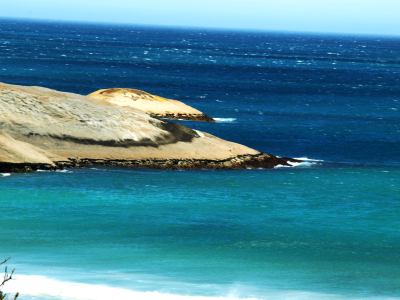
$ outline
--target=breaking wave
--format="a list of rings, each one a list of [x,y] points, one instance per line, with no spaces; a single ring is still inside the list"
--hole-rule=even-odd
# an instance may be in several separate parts
[[[88,300],[130,299],[155,300],[236,300],[240,299],[245,300],[254,300],[258,299],[275,300],[291,299],[302,300],[360,300],[365,298],[331,294],[305,291],[287,290],[266,292],[259,298],[252,298],[240,297],[236,295],[235,291],[222,296],[211,296],[183,295],[153,291],[140,291],[124,288],[105,285],[63,281],[44,276],[34,275],[21,275],[14,277],[13,281],[9,282],[6,292],[11,293],[19,292],[21,296],[27,299]],[[400,300],[400,298],[390,297],[367,297],[368,300]]]
[[[237,119],[235,118],[212,118],[218,123],[233,123],[237,121]]]
[[[294,159],[301,161],[299,162],[289,162],[287,163],[291,166],[283,165],[278,165],[274,168],[284,168],[299,167],[308,168],[306,167],[311,167],[322,164],[325,161],[316,159],[312,159],[305,157],[299,157],[301,158],[296,158]]]

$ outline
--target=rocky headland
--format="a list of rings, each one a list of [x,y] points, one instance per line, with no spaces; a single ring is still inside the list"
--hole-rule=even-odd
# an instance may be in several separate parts
[[[252,168],[270,168],[280,165],[289,165],[289,159],[279,158],[242,145],[224,140],[207,133],[198,131],[153,117],[147,110],[142,110],[132,105],[123,105],[116,103],[111,99],[105,100],[97,97],[61,92],[41,87],[33,87],[19,86],[0,83],[0,172],[22,172],[40,169],[58,169],[68,167],[82,167],[95,165],[173,169],[229,169]]]
[[[157,118],[177,119],[198,121],[215,122],[212,118],[206,115],[202,112],[177,100],[169,99],[155,95],[140,90],[125,88],[113,88],[109,89],[105,89],[99,90],[88,95],[88,97],[116,105],[118,106],[135,108],[145,112],[151,116]]]

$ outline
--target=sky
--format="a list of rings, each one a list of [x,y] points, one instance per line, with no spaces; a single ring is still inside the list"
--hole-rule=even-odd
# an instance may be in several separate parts
[[[400,0],[0,0],[0,17],[44,19],[112,23],[120,23],[193,27],[202,27],[283,31],[318,32],[354,34],[391,35],[400,35]]]

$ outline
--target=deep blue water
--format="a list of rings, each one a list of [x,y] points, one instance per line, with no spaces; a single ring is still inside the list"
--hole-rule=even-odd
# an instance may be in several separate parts
[[[64,298],[69,299],[89,299],[90,285],[74,289],[70,281],[124,288],[125,298],[137,298],[130,291],[159,291],[157,298],[166,297],[165,293],[192,295],[232,295],[265,299],[332,299],[400,297],[400,38],[309,35],[262,32],[235,32],[165,28],[0,20],[0,81],[14,84],[37,85],[84,94],[101,88],[130,87],[181,100],[225,121],[214,124],[189,122],[185,124],[276,155],[319,159],[324,161],[307,168],[260,171],[197,171],[185,172],[105,169],[74,170],[70,173],[40,173],[0,178],[0,256],[12,256],[18,272],[24,275],[43,275],[43,278],[27,277],[26,281],[43,288],[48,294],[41,294],[21,283],[19,288],[26,298],[37,295],[35,299],[61,299],[47,279],[64,280]],[[140,299],[150,299],[148,295],[140,294]],[[97,300],[105,295],[95,294]]]
[[[400,38],[352,37],[266,33],[226,32],[115,26],[2,21],[0,25],[0,81],[26,85],[39,85],[66,91],[86,94],[101,88],[118,87],[134,87],[165,96],[182,100],[216,117],[237,119],[236,123],[211,125],[203,124],[192,125],[259,149],[282,155],[313,157],[330,161],[363,164],[399,164],[400,140]]]

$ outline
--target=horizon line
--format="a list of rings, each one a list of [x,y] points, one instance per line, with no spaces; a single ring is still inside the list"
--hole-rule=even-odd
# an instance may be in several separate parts
[[[311,31],[300,31],[280,30],[252,28],[215,27],[209,26],[195,26],[173,25],[159,24],[137,23],[124,22],[102,21],[73,20],[38,18],[14,17],[0,16],[0,20],[29,21],[33,22],[64,23],[74,24],[91,25],[106,25],[121,26],[144,27],[148,27],[168,29],[178,29],[183,30],[187,29],[196,30],[224,31],[231,32],[266,33],[279,34],[291,34],[314,35],[340,36],[347,37],[364,37],[387,38],[393,38],[400,39],[400,34],[396,35],[390,34],[356,33],[342,32],[333,32]]]

